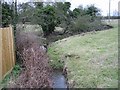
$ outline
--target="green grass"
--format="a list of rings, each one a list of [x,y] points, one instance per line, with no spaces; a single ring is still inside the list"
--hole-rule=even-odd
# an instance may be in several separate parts
[[[53,69],[62,69],[64,65],[64,64],[61,59],[59,55],[59,53],[54,50],[56,48],[52,47],[54,48],[48,48],[48,52],[49,50],[48,54],[50,55],[51,60],[50,61],[50,65],[51,65]]]
[[[0,88],[6,87],[9,81],[13,79],[11,78],[17,78],[17,77],[19,74],[21,69],[19,65],[17,64],[16,64],[13,69],[11,73],[7,75],[6,76],[1,82],[0,84]]]
[[[63,39],[51,44],[48,50],[48,53],[51,59],[51,65],[56,68],[56,67],[59,68],[62,66],[60,62],[59,64],[59,60],[65,61],[65,65],[67,66],[68,70],[68,82],[69,82],[71,86],[81,88],[114,88],[118,87],[118,29],[116,26],[112,29],[103,31],[98,31],[95,33],[89,33],[85,34],[85,36],[78,35]]]

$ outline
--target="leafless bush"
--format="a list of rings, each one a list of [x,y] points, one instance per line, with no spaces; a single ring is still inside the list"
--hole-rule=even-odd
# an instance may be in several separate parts
[[[19,77],[15,82],[17,84],[14,84],[14,87],[17,88],[50,88],[52,85],[52,83],[50,79],[50,70],[51,72],[48,62],[48,58],[44,51],[39,46],[35,45],[31,48],[25,49],[24,47],[23,54],[23,64],[25,67],[25,71],[23,71]]]
[[[50,75],[51,69],[49,65],[48,60],[49,59],[45,51],[45,50],[38,41],[37,36],[33,35],[35,34],[30,33],[26,33],[18,32],[17,35],[16,42],[16,46],[17,54],[20,58],[22,61],[22,66],[24,66],[24,68],[21,73],[19,77],[14,81],[9,84],[9,87],[20,88],[48,88],[52,87],[52,83],[50,79]]]
[[[39,37],[32,32],[24,32],[24,29],[23,31],[21,27],[17,27],[16,34],[16,48],[17,58],[17,62],[18,62],[22,63],[21,54],[25,47],[25,49],[27,49],[33,46],[34,45],[40,45],[41,46],[46,43],[45,39],[44,39],[40,37]]]

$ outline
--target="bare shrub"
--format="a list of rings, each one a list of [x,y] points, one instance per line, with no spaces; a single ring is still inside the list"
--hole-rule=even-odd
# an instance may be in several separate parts
[[[23,65],[25,66],[25,70],[24,70],[16,81],[15,80],[14,87],[17,88],[48,88],[52,87],[52,83],[50,79],[50,70],[51,72],[48,62],[48,58],[44,51],[39,46],[36,45],[32,46],[32,48],[25,49],[24,47],[23,54]]]
[[[8,87],[11,88],[11,87],[14,88],[48,88],[52,87],[52,83],[50,79],[51,73],[50,75],[51,69],[49,65],[48,59],[49,61],[49,59],[44,48],[43,47],[38,41],[38,37],[35,35],[31,33],[27,33],[19,32],[17,33],[16,42],[16,46],[17,54],[22,61],[22,66],[24,66],[20,75],[17,79],[12,82],[9,83]]]
[[[39,37],[32,32],[24,32],[23,28],[19,27],[17,27],[16,34],[16,48],[17,58],[17,62],[22,63],[23,59],[22,61],[21,54],[25,47],[25,49],[27,49],[33,46],[34,45],[40,45],[41,46],[45,44],[46,42],[46,40],[41,37]]]

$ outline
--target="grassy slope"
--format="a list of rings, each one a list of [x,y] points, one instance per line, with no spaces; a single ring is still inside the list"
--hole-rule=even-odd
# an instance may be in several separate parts
[[[62,66],[61,65],[59,62],[59,60],[65,60],[65,63],[68,68],[68,81],[71,85],[75,84],[74,87],[78,87],[80,88],[87,87],[85,88],[96,87],[117,87],[118,85],[118,28],[116,27],[113,29],[103,31],[99,31],[94,34],[90,33],[89,33],[84,36],[77,35],[58,41],[54,43],[49,47],[48,54],[49,54],[51,59],[52,59],[52,65],[56,67]]]

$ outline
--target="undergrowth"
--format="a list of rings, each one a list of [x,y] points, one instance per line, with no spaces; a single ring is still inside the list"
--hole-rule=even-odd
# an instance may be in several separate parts
[[[12,72],[5,76],[5,77],[1,82],[1,87],[5,88],[10,80],[13,78],[17,78],[21,70],[21,68],[19,64],[16,64],[13,69]]]

